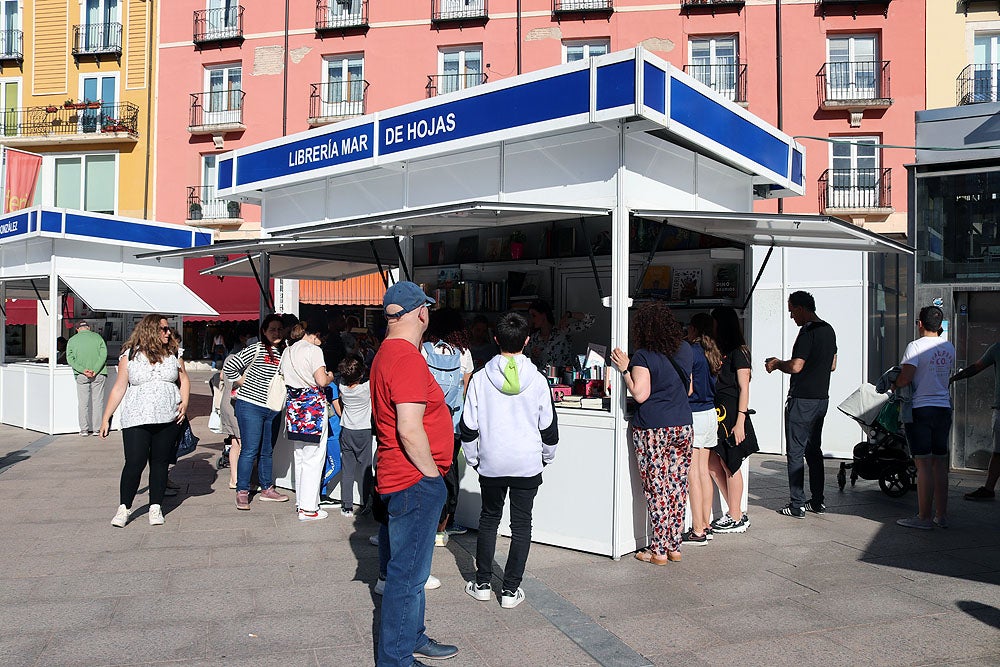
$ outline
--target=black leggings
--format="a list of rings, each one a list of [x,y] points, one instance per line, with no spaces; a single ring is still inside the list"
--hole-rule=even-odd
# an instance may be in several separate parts
[[[171,460],[178,433],[176,422],[171,422],[141,425],[122,429],[125,463],[122,471],[120,483],[120,502],[130,509],[139,486],[141,477],[148,461],[150,467],[149,478],[149,504],[162,504],[167,480],[167,470]]]

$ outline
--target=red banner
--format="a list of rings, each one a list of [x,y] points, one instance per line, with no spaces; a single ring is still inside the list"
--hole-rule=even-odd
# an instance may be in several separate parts
[[[5,152],[6,168],[6,174],[4,188],[4,213],[11,212],[28,207],[32,202],[42,162],[42,156],[7,148]]]

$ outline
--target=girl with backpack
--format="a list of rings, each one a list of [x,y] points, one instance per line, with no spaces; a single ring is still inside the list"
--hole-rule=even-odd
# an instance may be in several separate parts
[[[451,411],[455,430],[455,445],[451,467],[445,477],[448,494],[442,513],[435,541],[436,546],[446,546],[448,542],[447,526],[457,507],[459,482],[458,457],[461,446],[458,427],[466,390],[474,368],[474,363],[469,347],[467,331],[460,311],[453,309],[441,309],[431,312],[426,339],[421,348],[421,352],[427,361],[430,372],[440,385],[445,396],[445,401]],[[451,532],[464,533],[465,529],[455,526]]]

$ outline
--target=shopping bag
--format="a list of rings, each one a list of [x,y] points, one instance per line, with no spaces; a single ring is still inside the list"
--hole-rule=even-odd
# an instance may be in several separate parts
[[[208,427],[210,431],[217,434],[223,434],[220,411],[213,410],[209,417],[208,423]]]

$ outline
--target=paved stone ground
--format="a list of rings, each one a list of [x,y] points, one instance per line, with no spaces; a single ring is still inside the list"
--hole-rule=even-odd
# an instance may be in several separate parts
[[[897,527],[893,519],[914,513],[915,497],[890,500],[870,481],[838,494],[831,460],[827,514],[798,520],[775,515],[787,494],[782,458],[756,455],[751,476],[751,530],[745,535],[718,536],[707,548],[685,548],[683,563],[657,568],[626,557],[620,561],[534,544],[524,585],[528,600],[514,611],[466,597],[463,580],[473,572],[474,533],[454,538],[447,548],[436,550],[432,571],[445,585],[428,594],[427,620],[430,636],[460,645],[461,653],[448,666],[639,665],[1000,665],[1000,503],[975,504],[960,498],[982,478],[952,476],[952,527],[924,533]],[[369,519],[345,520],[336,513],[323,522],[300,524],[287,504],[253,503],[251,512],[236,512],[226,470],[220,476],[213,467],[222,439],[206,430],[207,398],[199,395],[191,407],[202,446],[171,473],[184,489],[166,502],[166,526],[148,526],[142,487],[132,522],[123,530],[111,528],[121,463],[120,435],[104,440],[74,436],[50,437],[0,426],[0,666],[126,665],[335,667],[373,664],[372,638],[380,600],[370,592],[377,573],[377,549],[367,543],[376,526]]]

